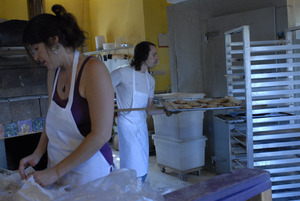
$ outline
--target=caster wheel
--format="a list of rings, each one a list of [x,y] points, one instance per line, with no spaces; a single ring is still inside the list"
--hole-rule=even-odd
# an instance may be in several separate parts
[[[166,172],[164,171],[166,171],[164,167],[160,168],[161,172],[164,173]]]

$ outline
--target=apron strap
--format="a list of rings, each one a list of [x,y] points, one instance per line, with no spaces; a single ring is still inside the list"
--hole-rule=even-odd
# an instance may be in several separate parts
[[[72,105],[73,101],[74,92],[75,80],[77,69],[78,64],[79,60],[79,52],[76,50],[75,49],[74,56],[72,70],[72,74],[70,90],[69,95],[69,100],[67,104],[66,109],[70,109]]]

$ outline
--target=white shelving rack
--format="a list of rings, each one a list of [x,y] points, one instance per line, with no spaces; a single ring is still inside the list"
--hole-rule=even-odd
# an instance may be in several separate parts
[[[241,26],[225,33],[227,84],[228,94],[244,101],[245,103],[244,111],[234,111],[236,112],[245,112],[245,123],[237,125],[232,129],[230,135],[231,139],[231,169],[241,168],[245,167],[250,168],[259,168],[269,171],[271,175],[273,200],[296,200],[300,198],[300,120],[299,112],[300,110],[300,45],[295,43],[295,32],[300,29],[299,27],[289,29],[285,34],[285,40],[263,41],[250,41],[250,26]]]
[[[89,56],[90,55],[97,55],[97,57],[98,57],[102,60],[103,60],[102,55],[105,54],[115,54],[121,51],[127,50],[127,55],[131,54],[130,53],[129,50],[135,47],[131,46],[127,45],[129,46],[119,47],[118,47],[110,49],[105,49],[94,51],[88,52],[84,52],[84,54]]]

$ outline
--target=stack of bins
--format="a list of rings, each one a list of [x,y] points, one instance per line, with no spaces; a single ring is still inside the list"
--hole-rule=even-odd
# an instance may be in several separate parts
[[[206,138],[203,134],[203,125],[204,111],[198,111],[186,111],[168,116],[166,114],[156,115],[153,116],[155,135],[151,136],[154,140],[157,162],[160,167],[167,167],[179,172],[179,173],[193,171],[199,169],[204,166]],[[186,99],[200,99],[204,97],[204,93],[190,94],[179,94],[174,94],[175,98]],[[168,94],[168,100],[172,95],[172,94]],[[167,97],[160,96],[161,100]]]

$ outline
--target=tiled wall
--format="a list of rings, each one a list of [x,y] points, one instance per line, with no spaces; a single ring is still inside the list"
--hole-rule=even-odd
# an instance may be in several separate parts
[[[31,66],[27,64],[23,66],[19,64],[16,66],[12,65],[12,58],[6,65],[0,66],[0,139],[4,137],[12,137],[17,135],[24,134],[24,129],[27,131],[34,132],[35,125],[32,123],[44,119],[46,115],[48,102],[47,89],[47,71],[46,67],[40,66]],[[20,125],[23,121],[23,132]],[[28,125],[24,124],[25,120]],[[28,131],[28,126],[31,128]]]
[[[45,118],[47,112],[48,96],[35,96],[28,98],[23,97],[21,98],[15,98],[9,99],[5,102],[0,103],[0,111],[3,111],[1,115],[0,114],[1,119],[0,126],[0,139],[37,132],[41,132],[43,127]]]

